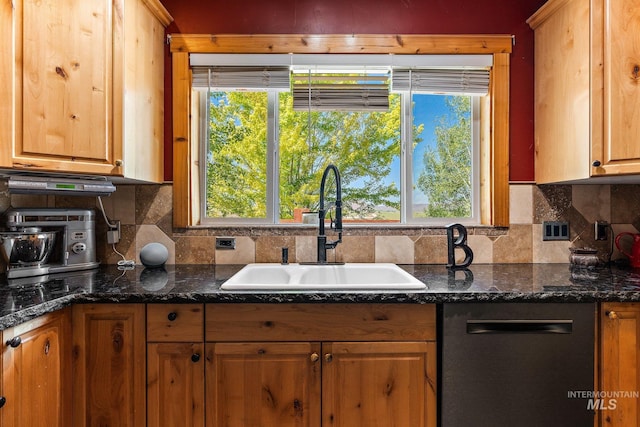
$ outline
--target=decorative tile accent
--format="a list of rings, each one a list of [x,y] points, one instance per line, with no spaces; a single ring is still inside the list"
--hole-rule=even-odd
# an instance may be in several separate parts
[[[135,205],[136,225],[149,224],[156,224],[161,221],[163,217],[171,214],[172,210],[172,185],[137,185],[135,193]]]
[[[136,225],[136,186],[132,185],[118,185],[116,191],[111,196],[102,198],[103,204],[108,218],[118,220],[124,225]]]
[[[534,224],[532,227],[533,235],[533,263],[569,263],[569,248],[572,246],[570,241],[542,241],[542,226],[538,224]]]
[[[571,204],[572,187],[568,185],[542,185],[533,188],[533,206],[534,210],[533,223],[540,224],[544,221],[550,221],[563,220]]]
[[[611,194],[609,185],[574,185],[572,188],[572,195],[571,202],[573,207],[590,223],[594,223],[598,220],[611,221]]]
[[[136,260],[136,225],[123,225],[121,228],[121,237],[119,243],[115,245],[117,251],[123,254],[126,260]],[[96,239],[97,243],[96,254],[98,260],[104,264],[117,264],[118,261],[122,260],[121,256],[114,252],[112,245],[107,244],[105,235],[106,231],[106,228],[102,228],[99,232],[96,228]]]
[[[507,236],[502,236],[495,240],[493,247],[493,263],[532,263],[532,225],[511,225]]]
[[[437,236],[421,236],[414,242],[414,263],[419,264],[446,264],[448,260],[447,243],[447,239],[446,235],[441,235]]]
[[[247,264],[256,262],[256,246],[254,241],[251,237],[243,236],[235,237],[236,241],[236,248],[233,250],[215,250],[215,256],[216,264]]]
[[[474,256],[473,263],[480,264],[489,264],[493,263],[493,241],[486,236],[478,235],[469,235],[467,244],[472,249]],[[461,250],[457,250],[460,259],[456,259],[459,263],[464,260],[464,254]],[[445,247],[446,249],[446,242]]]
[[[633,224],[636,229],[640,230],[640,185],[611,185],[611,223],[616,224]]]
[[[317,258],[317,244],[316,237],[312,236],[295,236],[295,262],[314,262]],[[291,259],[292,254],[290,250],[290,262],[292,262]]]
[[[289,262],[295,262],[296,246],[296,241],[294,236],[261,236],[255,239],[255,262],[262,263],[280,263],[282,259],[282,248],[285,247],[289,248]]]
[[[155,225],[139,225],[137,228],[135,248],[135,259],[137,264],[140,264],[139,252],[147,243],[157,242],[162,244],[167,248],[169,253],[168,257],[167,264],[175,264],[175,244],[173,240],[163,232]]]
[[[510,185],[510,197],[509,201],[510,205],[510,224],[531,224],[533,220],[533,185]]]
[[[51,196],[41,195],[24,195],[14,194],[10,196],[10,198],[12,207],[55,207],[55,197]]]
[[[414,244],[412,239],[407,236],[375,236],[375,262],[387,262],[401,264],[414,264]]]
[[[342,262],[349,262],[360,263],[364,262],[369,263],[374,262],[375,258],[375,236],[344,236],[343,241],[336,249],[336,255],[338,260]]]
[[[205,236],[185,236],[181,237],[175,238],[175,264],[215,264],[215,237]]]

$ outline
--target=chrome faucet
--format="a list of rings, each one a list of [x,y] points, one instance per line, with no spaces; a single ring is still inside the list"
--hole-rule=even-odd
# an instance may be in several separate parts
[[[326,253],[327,249],[334,249],[338,244],[342,242],[342,216],[341,185],[340,173],[335,165],[331,164],[324,170],[320,186],[319,224],[319,231],[317,239],[317,263],[322,264],[327,264]],[[324,197],[325,193],[325,184],[327,177],[332,170],[335,176],[336,188],[335,215],[335,221],[332,217],[330,224],[330,228],[334,229],[338,234],[338,239],[331,242],[327,242],[327,237],[325,234],[325,218],[327,211],[325,207]]]

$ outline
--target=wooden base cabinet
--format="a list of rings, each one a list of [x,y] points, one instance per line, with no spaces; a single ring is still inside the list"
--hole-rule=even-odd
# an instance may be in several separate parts
[[[0,167],[36,171],[108,175],[160,183],[163,179],[164,29],[173,20],[158,0],[14,0],[0,2],[0,51],[4,54],[0,66],[0,148]]]
[[[207,343],[207,353],[206,386],[207,392],[207,427],[225,426],[230,427],[259,426],[298,427],[320,427],[320,408],[321,375],[320,344],[308,342],[268,342],[266,343]]]
[[[535,31],[535,131],[536,183],[565,182],[600,177],[615,177],[620,182],[628,182],[616,177],[623,175],[640,175],[640,145],[637,140],[640,133],[640,47],[636,36],[640,31],[640,0],[549,0],[527,21]]]
[[[185,426],[196,427],[204,425],[204,402],[205,398],[204,381],[204,345],[200,343],[152,343],[147,346],[147,427],[174,426]]]
[[[626,392],[637,393],[640,389],[640,303],[603,303],[601,307],[600,322],[600,385],[599,390],[605,392]],[[640,427],[640,398],[629,396],[622,396],[617,398],[606,397],[597,401],[599,406],[600,425],[604,427]]]
[[[206,427],[259,425],[263,427],[386,427],[391,426],[436,427],[436,371],[435,306],[343,304],[311,304],[295,305],[263,304],[206,305],[206,392],[207,400]]]
[[[145,381],[146,377],[145,336],[145,304],[80,304],[73,307],[73,426],[78,427],[110,426],[127,427],[146,426],[146,410]]]
[[[399,426],[424,427],[433,425],[430,420],[431,415],[435,413],[435,398],[431,393],[435,388],[435,359],[436,355],[435,342],[336,342],[323,344],[323,369],[322,418],[324,426],[341,427],[376,427]]]
[[[42,426],[65,427],[71,426],[71,327],[69,310],[65,309],[39,317],[3,331],[2,336],[3,349],[2,356],[2,406],[0,410],[0,426],[5,427],[38,427]]]
[[[204,310],[202,304],[147,304],[147,427],[169,427],[178,426],[203,427],[205,420],[205,393]]]

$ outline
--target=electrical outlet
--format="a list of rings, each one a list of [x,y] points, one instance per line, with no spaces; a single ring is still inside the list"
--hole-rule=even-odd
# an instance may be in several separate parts
[[[596,221],[595,224],[594,236],[596,241],[606,241],[608,235],[609,223],[605,221]]]
[[[235,243],[235,238],[231,237],[216,237],[216,244],[215,248],[217,249],[226,250],[234,250],[236,242]]]
[[[118,219],[115,223],[116,227],[114,228],[110,228],[107,232],[107,240],[108,244],[116,244],[120,241],[121,235],[121,223]]]
[[[543,241],[548,241],[569,240],[569,223],[566,221],[544,221],[542,225],[543,227],[543,234],[542,232]]]

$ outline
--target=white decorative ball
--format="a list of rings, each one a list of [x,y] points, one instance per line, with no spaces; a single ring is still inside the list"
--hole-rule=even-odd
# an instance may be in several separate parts
[[[146,245],[141,249],[140,254],[140,260],[142,264],[146,267],[150,268],[159,267],[163,266],[166,262],[168,258],[169,253],[167,248],[160,243],[154,242]]]

